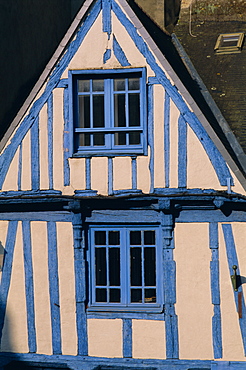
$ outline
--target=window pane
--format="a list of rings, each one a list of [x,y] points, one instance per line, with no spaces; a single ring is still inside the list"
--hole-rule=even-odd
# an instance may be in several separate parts
[[[142,284],[142,253],[141,248],[137,247],[139,248],[131,248],[130,251],[130,276],[131,286],[141,286]]]
[[[130,245],[141,245],[141,231],[130,231]]]
[[[95,262],[96,280],[96,285],[101,285],[105,286],[107,284],[106,263],[106,248],[95,248]]]
[[[142,301],[142,290],[140,289],[131,289],[131,303],[141,303]]]
[[[120,289],[110,289],[109,294],[109,301],[113,303],[119,303],[120,301]]]
[[[120,286],[120,248],[109,248],[109,285],[112,286]]]
[[[94,236],[95,234],[95,245],[106,245],[106,231],[95,231]]]
[[[90,128],[90,97],[88,96],[79,96],[79,119],[78,126],[81,128]]]
[[[98,288],[96,290],[96,302],[107,302],[107,291],[106,289]]]
[[[109,243],[107,244],[112,245],[120,245],[120,232],[118,231],[109,231]]]
[[[140,126],[140,105],[139,94],[129,94],[129,126],[131,127],[136,126]]]
[[[102,133],[97,133],[93,134],[93,145],[96,146],[104,146],[105,144],[105,135]]]
[[[90,136],[92,135],[88,134],[79,134],[79,146],[90,146]]]
[[[114,135],[115,145],[126,145],[126,134],[122,132],[118,133],[115,133]]]
[[[140,82],[139,78],[129,78],[128,83],[129,81],[129,90],[139,90],[140,88]]]
[[[156,301],[156,289],[145,289],[145,303],[155,303]]]
[[[114,82],[114,91],[121,91],[125,90],[125,79],[115,79]]]
[[[136,145],[140,144],[140,132],[130,132],[129,135],[129,144],[132,145]]]
[[[145,248],[144,249],[144,274],[145,286],[155,286],[156,284],[156,265],[155,248],[153,247],[147,247]]]
[[[100,127],[104,127],[104,95],[94,95],[93,98],[93,127],[95,128]]]
[[[78,80],[78,91],[81,92],[89,92],[90,90],[90,80]]]
[[[147,245],[155,245],[155,231],[151,230],[149,231],[144,231],[144,244]]]
[[[104,91],[104,80],[93,80],[92,83],[92,87],[93,91]]]
[[[123,94],[116,94],[118,95],[114,95],[114,126],[117,127],[126,127],[125,105],[125,95]]]

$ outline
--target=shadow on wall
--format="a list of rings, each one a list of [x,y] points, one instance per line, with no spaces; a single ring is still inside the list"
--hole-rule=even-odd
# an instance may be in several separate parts
[[[2,301],[1,304],[1,310],[0,315],[1,319],[0,326],[1,324],[0,331],[0,339],[1,337],[0,346],[0,370],[4,370],[5,369],[4,365],[6,365],[10,360],[10,359],[6,354],[7,353],[9,352],[13,352],[13,347],[12,343],[13,339],[10,328],[11,328],[11,320],[10,315],[5,314],[4,323],[4,325],[2,323],[2,318],[3,312]],[[1,352],[6,353],[3,355],[1,355]],[[14,359],[17,359],[16,355]],[[3,328],[2,329],[2,324],[3,326]]]

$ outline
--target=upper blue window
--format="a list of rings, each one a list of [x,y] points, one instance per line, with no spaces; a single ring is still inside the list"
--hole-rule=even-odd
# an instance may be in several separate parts
[[[163,301],[162,297],[161,270],[161,254],[159,248],[159,233],[157,227],[135,227],[137,226],[119,227],[92,227],[90,230],[90,255],[89,259],[90,271],[90,303],[89,310],[104,311],[110,310],[131,311],[142,311],[161,312]]]
[[[70,122],[74,122],[72,130],[73,134],[71,154],[75,156],[102,155],[127,155],[146,154],[147,147],[146,128],[146,77],[144,68],[139,68],[135,69],[70,71],[70,84],[72,91],[71,111]]]

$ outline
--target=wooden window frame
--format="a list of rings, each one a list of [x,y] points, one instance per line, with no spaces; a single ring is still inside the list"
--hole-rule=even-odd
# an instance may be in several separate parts
[[[146,225],[136,226],[133,225],[129,226],[114,226],[91,226],[89,230],[89,259],[88,263],[90,272],[89,277],[89,297],[88,312],[99,311],[139,312],[158,313],[162,312],[163,308],[163,291],[162,256],[160,242],[160,228],[157,226]],[[94,236],[96,231],[103,231],[107,232],[112,231],[120,231],[120,242],[119,246],[120,250],[120,279],[121,279],[119,287],[121,291],[121,301],[117,303],[109,302],[109,295],[107,298],[108,302],[96,302],[96,291],[97,287],[95,280],[95,249],[96,249]],[[150,302],[132,303],[130,298],[131,290],[135,288],[130,283],[130,231],[139,231],[143,234],[144,231],[151,231],[149,230],[155,231],[155,244],[150,246],[155,248],[155,255],[156,273],[155,277],[156,281],[156,285],[150,287],[145,285],[143,276],[144,272],[144,267],[142,267],[142,285],[136,288],[142,289],[142,297],[144,301],[145,289],[156,289],[156,302]],[[107,289],[108,292],[111,287],[108,282],[103,288]],[[142,243],[140,247],[142,251],[145,247],[142,235]],[[110,248],[108,242],[104,247],[107,249]],[[146,249],[148,247],[146,243]]]
[[[69,71],[69,103],[70,141],[70,156],[75,157],[102,156],[114,156],[147,155],[147,140],[146,85],[146,68],[126,68],[128,69],[106,70],[75,70]],[[80,93],[78,91],[78,81],[87,79],[91,81],[101,79],[105,81],[104,86],[104,92],[100,93],[104,96],[104,127],[96,128],[93,127],[93,116],[91,119],[90,128],[79,128],[79,118],[78,97]],[[139,78],[140,86],[137,91],[123,91],[122,95],[128,96],[132,93],[139,94],[140,102],[139,108],[140,119],[139,126],[130,126],[127,117],[126,119],[126,127],[116,127],[114,121],[114,96],[118,93],[113,90],[113,81],[118,78],[126,79],[135,77]],[[77,143],[79,134],[86,134],[93,138],[94,133],[104,134],[105,140],[104,145],[93,145],[92,139],[90,139],[90,145],[79,146]],[[118,145],[114,144],[114,135],[119,132],[126,133],[126,145]],[[140,137],[140,143],[129,144],[130,132],[139,133]],[[91,97],[94,93],[90,90],[87,94]],[[126,118],[128,115],[128,108],[126,102]]]

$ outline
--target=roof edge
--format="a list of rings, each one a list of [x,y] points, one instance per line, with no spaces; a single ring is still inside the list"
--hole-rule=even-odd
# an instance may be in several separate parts
[[[46,80],[49,76],[55,65],[62,55],[67,45],[73,36],[77,29],[81,21],[88,11],[91,6],[95,0],[85,0],[84,4],[83,4],[78,12],[60,43],[56,49],[53,55],[47,64],[39,78],[25,101],[22,105],[20,109],[8,128],[0,142],[0,152],[1,152],[12,134],[18,125],[24,117],[30,106],[45,83]]]

